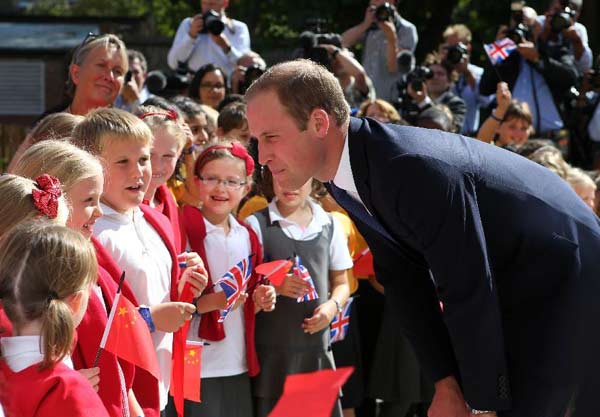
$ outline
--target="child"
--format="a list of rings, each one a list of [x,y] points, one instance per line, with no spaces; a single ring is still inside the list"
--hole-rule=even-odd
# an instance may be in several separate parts
[[[15,165],[18,161],[20,157],[29,147],[38,142],[50,139],[60,139],[70,137],[74,128],[84,117],[65,112],[59,112],[50,114],[40,120],[28,134],[15,153],[7,169],[8,172],[12,172]]]
[[[275,198],[268,207],[248,217],[247,221],[257,233],[263,244],[265,261],[284,259],[297,254],[312,277],[318,297],[309,301],[297,302],[309,289],[306,281],[290,274],[276,290],[279,296],[275,312],[269,315],[259,314],[256,321],[256,342],[258,357],[261,364],[261,372],[253,381],[253,394],[255,398],[255,417],[263,417],[268,415],[281,395],[286,376],[292,374],[334,368],[334,362],[329,347],[329,324],[346,302],[349,294],[346,271],[353,266],[341,227],[318,205],[309,199],[312,179],[299,190],[284,190],[277,183],[273,183]],[[333,415],[342,416],[339,401]]]
[[[141,106],[136,113],[150,128],[154,139],[152,143],[151,156],[152,179],[144,198],[144,203],[156,209],[170,220],[173,231],[177,253],[181,253],[185,246],[185,240],[182,236],[177,203],[166,184],[173,174],[179,157],[187,140],[186,134],[177,119],[177,113],[152,106]]]
[[[527,103],[512,100],[512,96],[507,84],[501,81],[497,86],[496,98],[497,102],[497,107],[481,126],[476,138],[489,143],[494,143],[499,146],[513,145],[517,147],[522,146],[533,132],[533,119]]]
[[[188,338],[195,340],[208,340],[210,344],[205,345],[202,352],[201,387],[202,404],[186,402],[186,415],[239,417],[252,415],[252,402],[249,377],[257,375],[259,368],[254,343],[254,329],[255,313],[259,310],[271,311],[274,307],[275,295],[273,286],[258,285],[257,277],[253,274],[237,304],[244,306],[230,311],[222,324],[218,322],[219,311],[225,308],[225,294],[218,285],[207,289],[197,301],[198,312],[202,314],[201,319],[193,319]],[[237,143],[210,146],[198,158],[196,165],[197,184],[201,198],[202,208],[183,206],[182,218],[191,248],[201,254],[213,284],[232,267],[242,260],[250,257],[254,267],[261,262],[261,249],[258,239],[252,229],[236,220],[232,214],[242,198],[248,191],[254,163],[244,147]],[[251,301],[245,301],[247,296]]]
[[[3,198],[4,204],[0,205],[0,238],[10,231],[13,227],[23,222],[41,218],[63,226],[68,218],[68,208],[67,203],[60,189],[60,183],[54,178],[41,177],[37,181],[10,174],[2,174],[0,178],[0,194]],[[0,337],[12,335],[12,325],[5,315],[0,302]],[[50,205],[57,208],[51,210]],[[45,194],[50,198],[44,199]],[[48,200],[48,204],[43,203]]]
[[[593,210],[595,210],[596,184],[586,172],[578,168],[570,168],[567,172],[566,180],[571,186],[579,197]]]
[[[236,140],[247,146],[250,139],[250,135],[246,115],[246,104],[242,102],[236,102],[225,106],[219,114],[217,121],[217,134],[220,139]]]
[[[77,331],[77,343],[72,353],[72,357],[76,370],[84,369],[86,373],[95,372],[91,377],[101,377],[97,385],[98,393],[111,417],[124,417],[124,404],[128,404],[129,415],[137,416],[143,413],[148,417],[158,416],[158,392],[150,398],[144,398],[144,404],[153,403],[155,407],[147,407],[143,412],[132,390],[134,380],[157,391],[157,381],[151,377],[145,377],[143,370],[135,371],[129,362],[118,360],[114,355],[105,352],[101,356],[96,369],[92,369],[98,348],[117,289],[117,281],[120,277],[120,271],[114,278],[99,264],[98,269],[98,281],[90,298],[86,312]],[[67,142],[50,140],[34,145],[24,153],[15,167],[15,172],[26,177],[36,177],[42,172],[46,172],[58,178],[67,197],[69,208],[69,216],[67,226],[82,233],[89,240],[92,236],[94,223],[102,214],[99,206],[103,185],[103,170],[99,161],[90,154]],[[127,282],[122,287],[123,294],[135,304],[138,304]],[[142,397],[149,395],[149,390],[141,393]]]
[[[1,338],[2,356],[0,363],[0,373],[7,382],[0,396],[8,416],[31,417],[52,417],[58,415],[108,417],[106,409],[86,379],[72,369],[72,365],[68,357],[75,329],[81,320],[87,305],[90,287],[96,279],[96,262],[92,246],[81,234],[64,227],[38,221],[19,225],[3,237],[0,247],[0,292],[4,309],[13,324],[14,336]]]
[[[106,174],[101,207],[105,215],[96,222],[94,235],[122,270],[127,271],[127,278],[139,303],[153,307],[168,301],[178,301],[185,284],[189,282],[195,296],[206,286],[206,278],[191,257],[185,257],[186,267],[180,279],[178,264],[180,260],[173,244],[173,233],[170,223],[163,215],[148,207],[140,206],[151,180],[150,151],[152,140],[151,131],[140,119],[124,111],[116,109],[98,109],[89,113],[85,120],[78,125],[73,134],[73,143],[97,155],[103,160]],[[164,322],[156,324],[157,329],[152,335],[156,350],[162,378],[159,382],[160,410],[165,410],[171,375],[171,356],[173,345],[172,334],[159,329],[177,330],[185,321],[190,319],[196,307],[187,303],[181,303]]]

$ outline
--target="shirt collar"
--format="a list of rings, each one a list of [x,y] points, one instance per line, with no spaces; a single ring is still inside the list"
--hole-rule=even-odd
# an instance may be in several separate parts
[[[330,223],[330,218],[321,206],[316,203],[310,198],[308,200],[313,216],[311,221],[311,225],[319,226],[321,227]],[[276,206],[277,196],[268,204],[269,212],[269,217],[272,224],[277,221],[282,222],[289,224],[297,224],[283,217],[279,211],[277,205]]]
[[[214,233],[219,232],[223,233],[224,231],[223,227],[217,226],[213,224],[205,218],[204,219],[206,230],[206,234]],[[230,232],[236,232],[245,227],[241,226],[231,213],[228,217],[228,221],[230,229]]]
[[[139,207],[134,208],[132,213],[123,214],[115,210],[111,207],[103,203],[99,203],[103,213],[103,217],[110,219],[117,222],[121,224],[128,224],[135,220],[143,217],[143,213]]]
[[[354,177],[352,171],[350,158],[349,151],[349,146],[348,133],[345,138],[344,145],[342,152],[341,158],[339,163],[337,171],[333,179],[333,183],[338,187],[347,191],[348,192],[352,192],[358,194],[357,188],[355,184]]]
[[[44,360],[41,348],[41,336],[14,336],[12,337],[4,337],[0,339],[0,343],[2,355],[6,360],[8,364],[14,365],[17,369],[13,369],[13,366],[9,366],[12,370],[17,372]],[[73,364],[71,358],[67,355],[61,360],[65,365],[73,369]]]

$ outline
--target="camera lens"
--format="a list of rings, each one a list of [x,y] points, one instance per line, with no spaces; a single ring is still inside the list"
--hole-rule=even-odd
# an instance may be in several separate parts
[[[202,33],[206,33],[209,32],[217,36],[221,34],[225,28],[225,24],[222,21],[220,16],[217,12],[213,10],[209,10],[208,12],[203,15],[204,29],[203,27]]]

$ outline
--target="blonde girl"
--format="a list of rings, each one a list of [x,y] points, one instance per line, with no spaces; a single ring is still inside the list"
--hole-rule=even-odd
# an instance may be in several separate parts
[[[63,226],[54,225],[47,222],[35,221],[20,224],[4,235],[0,245],[0,293],[6,314],[13,324],[14,335],[0,339],[2,354],[0,361],[0,373],[7,383],[0,399],[8,415],[48,417],[57,415],[107,417],[107,413],[100,399],[85,378],[73,370],[69,355],[75,330],[82,318],[87,306],[90,287],[96,280],[96,262],[93,247],[82,235]]]

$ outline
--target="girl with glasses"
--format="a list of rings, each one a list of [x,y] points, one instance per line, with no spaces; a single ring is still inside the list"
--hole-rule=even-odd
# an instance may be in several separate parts
[[[225,97],[228,91],[227,84],[227,78],[223,70],[219,67],[212,64],[208,64],[199,68],[195,74],[189,88],[189,96],[202,104],[205,104],[217,110],[218,105]]]
[[[226,308],[226,297],[220,285],[214,285],[224,274],[241,261],[250,258],[252,267],[260,263],[262,250],[258,238],[251,228],[235,219],[233,213],[250,188],[249,184],[255,164],[244,147],[237,143],[225,143],[209,147],[199,155],[196,164],[197,185],[202,207],[183,206],[182,219],[191,249],[200,254],[209,273],[209,284],[197,301],[197,310],[202,315],[192,320],[188,339],[209,341],[202,350],[201,389],[202,403],[185,402],[185,415],[198,417],[211,416],[243,417],[252,415],[252,404],[249,378],[260,372],[254,344],[254,325],[256,312],[273,310],[275,301],[274,287],[267,285],[260,285],[253,271],[246,285],[241,288],[242,292],[223,322],[219,323],[219,312]]]

